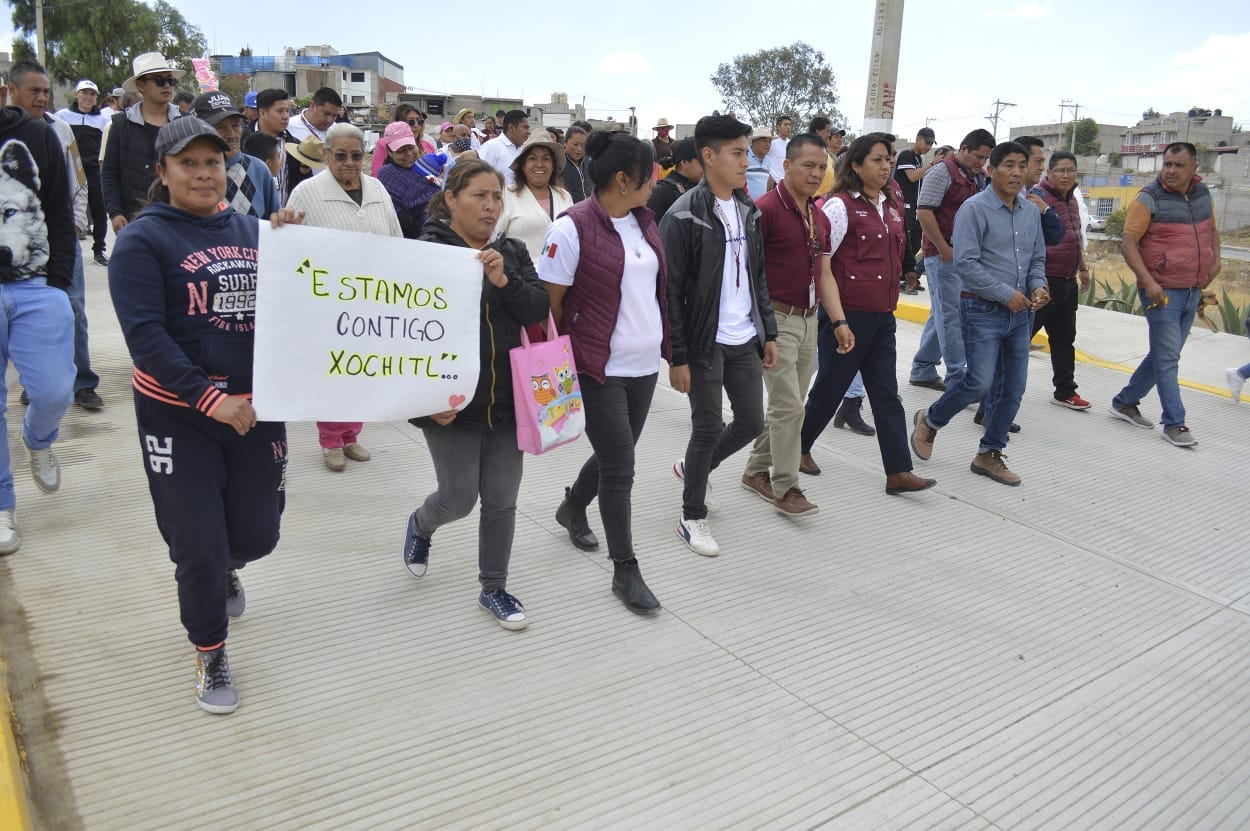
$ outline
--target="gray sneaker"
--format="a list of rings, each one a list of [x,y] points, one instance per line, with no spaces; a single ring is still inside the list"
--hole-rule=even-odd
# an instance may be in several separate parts
[[[4,555],[14,553],[20,548],[21,538],[17,528],[14,508],[0,511],[0,555]]]
[[[1154,428],[1154,423],[1141,414],[1139,408],[1135,405],[1127,405],[1123,407],[1117,407],[1113,404],[1110,409],[1110,414],[1119,419],[1139,427],[1150,429]]]
[[[29,449],[31,474],[37,487],[44,493],[52,493],[57,491],[61,484],[61,477],[59,464],[53,451],[50,447],[42,450]]]
[[[1181,447],[1190,447],[1195,446],[1199,443],[1193,436],[1189,428],[1183,425],[1176,425],[1164,428],[1162,437],[1167,441],[1176,446]]]
[[[225,644],[210,651],[196,651],[196,695],[199,706],[207,712],[217,714],[230,714],[239,706],[239,696],[233,685],[229,669]]]
[[[246,594],[235,569],[230,569],[228,573],[226,610],[229,617],[239,617],[244,613],[246,605]]]

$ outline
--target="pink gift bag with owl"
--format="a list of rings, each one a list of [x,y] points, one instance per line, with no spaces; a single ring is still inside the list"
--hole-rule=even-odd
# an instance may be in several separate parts
[[[585,414],[569,335],[554,335],[557,330],[553,318],[549,315],[546,341],[531,343],[525,329],[520,330],[522,345],[510,351],[518,445],[522,451],[538,455],[575,440],[583,434],[585,427]]]

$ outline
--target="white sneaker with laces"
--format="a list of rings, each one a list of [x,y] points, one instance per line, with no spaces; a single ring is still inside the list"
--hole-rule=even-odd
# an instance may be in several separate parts
[[[61,476],[58,462],[53,451],[50,447],[42,450],[28,449],[30,453],[30,465],[32,477],[37,487],[44,493],[52,493],[57,491],[61,484]]]
[[[15,509],[0,510],[0,555],[15,553],[19,548],[21,543],[21,538],[16,526]]]
[[[1247,379],[1241,377],[1237,367],[1225,369],[1226,382],[1234,401],[1240,404],[1242,391]]]
[[[706,519],[690,519],[683,517],[678,520],[677,535],[697,554],[708,557],[718,556],[720,552],[719,546],[711,535]]]
[[[705,506],[710,513],[715,513],[719,512],[721,506],[709,480],[706,485],[704,498]],[[684,482],[685,477],[684,472],[684,458],[676,461],[673,466],[673,471],[675,476]]]

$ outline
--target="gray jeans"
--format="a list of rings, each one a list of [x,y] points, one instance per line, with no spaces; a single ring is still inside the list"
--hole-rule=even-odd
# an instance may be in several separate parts
[[[422,536],[430,538],[439,527],[468,515],[481,497],[481,508],[479,522],[479,581],[485,591],[505,588],[515,528],[516,502],[523,471],[523,453],[518,448],[515,427],[511,426],[491,430],[459,426],[454,422],[448,427],[431,426],[422,428],[437,476],[438,489],[427,497],[417,511],[417,526]]]

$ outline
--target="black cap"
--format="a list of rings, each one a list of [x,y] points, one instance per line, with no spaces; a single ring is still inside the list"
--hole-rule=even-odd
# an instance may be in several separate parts
[[[845,136],[847,132],[845,129],[838,128],[840,129],[835,129],[831,131],[831,135]]]
[[[163,159],[166,155],[178,155],[194,140],[201,137],[208,138],[214,141],[224,153],[229,151],[229,145],[218,134],[214,128],[197,117],[188,115],[172,120],[159,130],[156,143],[157,159]]]
[[[230,96],[218,91],[203,94],[193,100],[192,109],[195,116],[211,126],[215,126],[226,118],[233,116],[242,116],[241,112],[234,104]]]
[[[935,142],[936,139],[934,130],[928,127],[922,127],[917,134],[917,138],[921,138],[926,139],[931,142]]]

